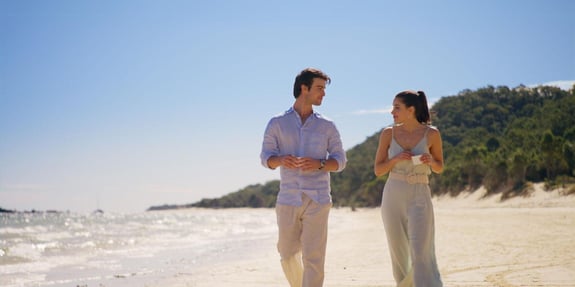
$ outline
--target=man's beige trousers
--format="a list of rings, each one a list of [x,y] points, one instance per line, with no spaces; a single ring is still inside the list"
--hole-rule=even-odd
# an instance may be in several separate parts
[[[276,205],[276,211],[279,234],[277,247],[280,255],[282,268],[287,279],[291,287],[322,287],[324,279],[324,269],[327,240],[328,222],[329,212],[332,204],[318,204],[304,194],[302,197],[303,202],[301,206]]]

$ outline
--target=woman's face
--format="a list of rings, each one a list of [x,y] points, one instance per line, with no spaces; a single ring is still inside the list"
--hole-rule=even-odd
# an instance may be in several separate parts
[[[396,124],[403,123],[408,119],[413,118],[414,118],[414,107],[406,107],[406,106],[401,99],[396,97],[393,102],[393,107],[391,113]]]

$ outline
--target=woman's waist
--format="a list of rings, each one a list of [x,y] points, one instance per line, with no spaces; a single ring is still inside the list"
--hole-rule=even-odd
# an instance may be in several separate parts
[[[410,184],[418,184],[416,183],[424,184],[428,184],[429,180],[428,173],[407,172],[395,171],[391,171],[389,174],[388,179],[392,179],[397,180],[404,181]]]

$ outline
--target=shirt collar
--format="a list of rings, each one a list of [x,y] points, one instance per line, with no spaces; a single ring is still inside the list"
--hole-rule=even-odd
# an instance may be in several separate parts
[[[291,113],[295,114],[295,115],[301,122],[301,117],[293,107],[292,105],[286,112],[287,114]],[[311,115],[309,116],[312,117],[316,118],[318,117],[318,113],[314,110],[313,110]]]

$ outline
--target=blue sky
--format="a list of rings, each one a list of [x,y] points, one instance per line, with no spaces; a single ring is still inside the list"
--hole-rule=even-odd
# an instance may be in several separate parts
[[[263,131],[270,117],[287,109],[293,104],[292,88],[295,75],[309,65],[323,70],[333,78],[322,106],[316,110],[335,120],[347,150],[391,123],[389,108],[395,93],[407,89],[424,90],[432,101],[468,89],[477,89],[488,85],[512,87],[575,80],[575,2],[569,0],[369,1],[150,1],[135,0],[115,1],[0,1],[0,207],[19,210],[52,209],[89,212],[97,208],[115,212],[139,212],[153,205],[189,203],[230,193],[249,185],[279,178],[279,173],[262,168],[259,159]]]

